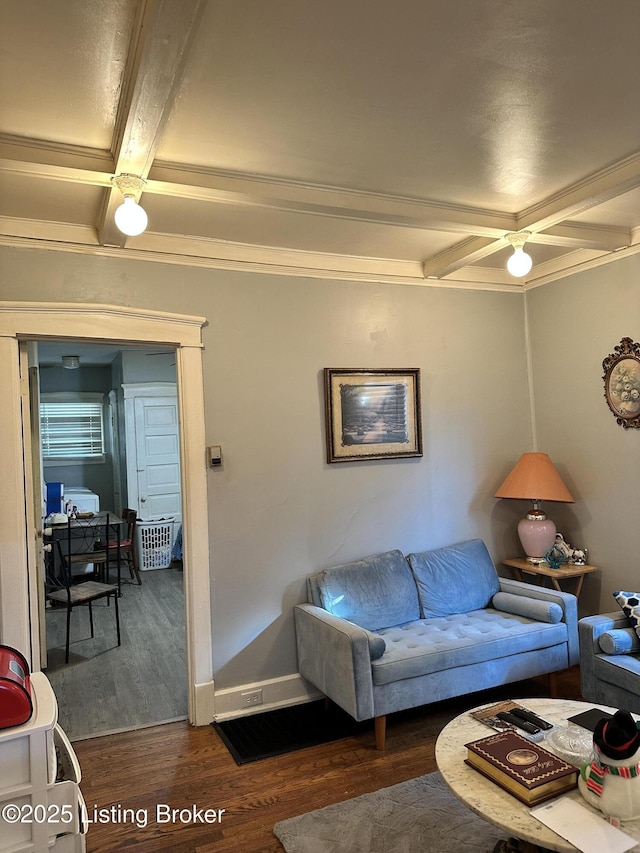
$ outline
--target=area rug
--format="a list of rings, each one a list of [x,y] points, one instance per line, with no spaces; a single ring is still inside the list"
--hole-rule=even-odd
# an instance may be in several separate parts
[[[324,700],[274,710],[232,720],[212,724],[236,762],[239,765],[371,731],[373,727],[371,721],[359,723],[335,705],[326,706]]]
[[[490,853],[506,834],[477,816],[458,801],[448,790],[439,773],[432,773],[427,775],[277,823],[273,831],[288,853],[427,853]]]

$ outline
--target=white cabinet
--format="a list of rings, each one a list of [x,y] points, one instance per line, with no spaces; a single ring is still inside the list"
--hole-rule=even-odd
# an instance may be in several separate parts
[[[79,787],[81,775],[76,755],[64,732],[57,724],[57,702],[49,681],[43,673],[35,672],[30,676],[34,709],[31,719],[24,725],[0,730],[0,850],[12,853],[37,853],[85,850],[86,813]]]

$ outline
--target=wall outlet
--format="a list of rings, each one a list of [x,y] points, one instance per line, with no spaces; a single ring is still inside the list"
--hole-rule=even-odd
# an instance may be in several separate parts
[[[254,706],[261,705],[263,701],[262,689],[258,689],[253,691],[249,691],[241,693],[241,696],[244,706]]]

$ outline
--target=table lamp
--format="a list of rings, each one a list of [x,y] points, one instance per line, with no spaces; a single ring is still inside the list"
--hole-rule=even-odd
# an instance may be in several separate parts
[[[544,563],[546,553],[553,547],[557,530],[553,521],[549,519],[539,505],[544,500],[563,502],[574,502],[573,498],[559,475],[547,453],[532,452],[523,454],[495,494],[496,498],[527,499],[534,503],[526,517],[518,523],[518,533],[528,561],[535,563]]]

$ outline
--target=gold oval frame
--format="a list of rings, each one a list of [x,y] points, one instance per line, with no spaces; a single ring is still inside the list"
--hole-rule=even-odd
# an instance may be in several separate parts
[[[604,376],[604,395],[610,409],[616,418],[617,423],[625,429],[632,428],[640,428],[640,344],[627,337],[623,337],[620,344],[615,347],[613,352],[606,357],[603,362]]]

